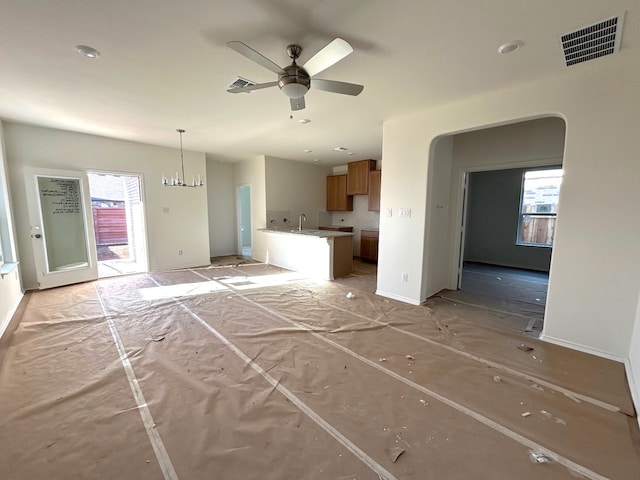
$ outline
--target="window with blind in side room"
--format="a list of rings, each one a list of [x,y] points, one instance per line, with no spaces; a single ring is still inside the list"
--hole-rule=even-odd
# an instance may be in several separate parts
[[[517,242],[520,245],[551,247],[554,239],[559,196],[563,173],[562,169],[554,169],[550,170],[528,170],[523,175],[520,209],[520,215]]]

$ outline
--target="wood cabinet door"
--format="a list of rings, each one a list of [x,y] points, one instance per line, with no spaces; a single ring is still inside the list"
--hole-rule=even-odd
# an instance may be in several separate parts
[[[378,255],[377,256],[378,244],[378,240],[374,238],[361,237],[361,243],[360,256],[362,260],[377,261]]]
[[[378,258],[378,233],[379,232],[375,231],[361,230],[360,253],[360,258],[363,260],[367,260],[377,262]]]
[[[353,210],[353,202],[352,197],[347,197],[347,175],[335,175],[333,176],[327,176],[327,196],[326,201],[327,211],[348,211]]]
[[[381,170],[373,170],[369,172],[369,183],[368,206],[368,211],[380,211],[380,203],[381,181]]]
[[[376,160],[363,160],[359,161],[348,163],[348,180],[347,195],[364,195],[368,194],[369,186],[369,171],[375,169]]]

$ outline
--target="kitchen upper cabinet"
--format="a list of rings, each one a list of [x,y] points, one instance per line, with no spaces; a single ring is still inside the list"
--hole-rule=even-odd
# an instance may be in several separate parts
[[[375,169],[376,165],[376,160],[362,160],[360,161],[352,162],[348,163],[348,178],[347,195],[367,195],[369,192],[369,172]]]
[[[327,188],[326,207],[327,211],[353,211],[353,197],[347,195],[347,175],[334,175],[332,176],[327,176]]]
[[[378,246],[379,232],[371,230],[361,230],[360,254],[360,258],[365,261],[377,262],[378,258]]]
[[[381,181],[381,170],[373,170],[369,172],[369,183],[368,206],[368,211],[380,211],[380,203]]]

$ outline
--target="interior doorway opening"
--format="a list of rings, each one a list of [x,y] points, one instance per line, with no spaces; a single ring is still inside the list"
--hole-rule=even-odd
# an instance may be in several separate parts
[[[542,272],[543,278],[535,278],[536,286],[521,287],[521,292],[532,291],[534,303],[546,305],[546,295],[536,289],[543,286],[549,297],[553,296],[553,283],[548,280],[553,274],[552,247],[544,244],[550,237],[532,229],[547,227],[552,237],[555,232],[555,220],[542,219],[550,213],[548,206],[541,206],[539,211],[523,211],[524,171],[562,168],[564,154],[566,127],[563,118],[550,116],[442,136],[432,144],[429,163],[427,231],[425,239],[424,298],[434,295],[451,297],[465,294],[470,282],[495,292],[499,288],[504,295],[499,302],[494,298],[492,303],[481,301],[480,295],[472,299],[454,298],[488,309],[497,311],[500,318],[514,319],[515,328],[524,333],[532,317],[524,316],[509,304],[505,278],[517,283],[507,272],[516,273],[518,268],[533,273]],[[537,329],[536,335],[544,335],[545,323],[549,321],[543,309],[537,316],[540,322],[532,322]],[[491,265],[504,269],[496,272],[471,271],[474,264]],[[493,199],[482,212],[470,212],[475,206]],[[484,282],[492,277],[496,284],[490,287]],[[475,282],[468,281],[474,274],[478,277]],[[510,323],[501,321],[499,328]],[[472,180],[485,176],[478,183]],[[563,225],[559,214],[558,224]],[[532,214],[539,214],[535,221]],[[521,328],[523,318],[525,328]]]
[[[142,192],[141,177],[138,175],[92,172],[88,174],[92,213],[98,259],[98,278],[138,273],[144,273],[148,271],[148,261],[147,246],[144,223],[144,207],[142,199]]]
[[[238,228],[238,253],[244,257],[251,258],[252,254],[251,197],[251,189],[250,185],[239,185],[236,192],[237,198],[237,207],[238,216],[237,220]]]
[[[546,302],[553,243],[562,175],[561,165],[539,167],[514,168],[465,172],[463,199],[461,266],[458,282],[458,290],[444,292],[443,296],[451,300],[473,304],[522,318],[521,322],[515,322],[513,327],[528,335],[539,337],[542,331]]]

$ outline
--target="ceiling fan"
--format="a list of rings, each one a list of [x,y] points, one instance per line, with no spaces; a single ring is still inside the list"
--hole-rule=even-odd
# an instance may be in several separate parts
[[[292,111],[305,109],[305,101],[304,96],[310,88],[336,93],[355,96],[361,93],[364,87],[357,84],[323,79],[311,78],[351,54],[354,50],[348,42],[340,38],[336,38],[311,57],[303,66],[297,65],[296,61],[302,52],[302,48],[295,44],[287,46],[286,53],[292,60],[291,65],[282,68],[255,50],[240,41],[231,41],[226,43],[230,48],[278,75],[277,81],[258,84],[237,88],[231,88],[226,91],[232,93],[247,93],[257,90],[277,86],[289,97]]]

